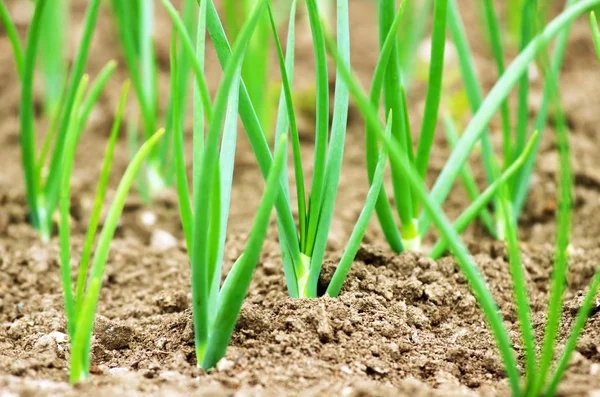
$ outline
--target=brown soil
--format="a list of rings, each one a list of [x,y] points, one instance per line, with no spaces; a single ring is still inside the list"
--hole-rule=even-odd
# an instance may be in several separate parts
[[[56,239],[44,246],[27,224],[18,145],[18,84],[8,40],[0,36],[0,116],[3,121],[0,131],[0,266],[0,388],[2,396],[112,395],[201,396],[288,396],[505,395],[509,393],[500,358],[480,310],[451,256],[435,261],[413,253],[395,255],[386,248],[377,224],[373,222],[339,299],[291,300],[286,294],[275,231],[273,226],[228,353],[216,370],[208,374],[195,366],[189,299],[189,272],[174,194],[164,193],[148,208],[132,193],[111,250],[96,321],[91,380],[74,388],[68,384],[68,366]],[[564,343],[585,288],[596,267],[600,251],[600,160],[596,152],[600,146],[596,129],[600,104],[598,78],[600,67],[594,59],[588,27],[584,21],[574,27],[562,83],[565,104],[573,132],[572,143],[576,181],[576,199],[569,284],[560,343]],[[519,226],[537,333],[541,335],[552,263],[557,162],[551,127],[543,142],[532,193]],[[102,98],[79,149],[74,176],[74,251],[81,246],[104,144],[125,70],[120,69]],[[326,282],[360,211],[366,191],[361,119],[352,111],[339,197],[322,282]],[[231,264],[241,253],[263,185],[247,142],[242,137],[234,183],[233,202],[226,263]],[[492,241],[476,224],[464,234],[516,341],[518,332],[504,245]],[[560,391],[564,395],[595,395],[600,389],[600,319],[597,305],[580,341]],[[375,10],[368,0],[352,0],[353,65],[366,84],[376,60]],[[93,76],[108,59],[119,56],[108,11],[102,11],[88,69]],[[312,79],[311,45],[306,26],[299,25],[297,87],[308,88]],[[15,0],[6,2],[23,34],[29,17],[29,5]],[[441,135],[433,152],[430,180],[440,171],[449,152]],[[457,187],[446,204],[447,213],[454,218],[467,202],[463,190]],[[418,122],[424,98],[424,85],[418,82],[411,93],[411,113]],[[162,86],[166,91],[168,56],[167,40],[158,40]],[[124,139],[115,159],[113,187],[128,161]],[[482,72],[494,69],[483,44],[476,42],[477,65]],[[74,1],[75,31],[79,31],[85,1]],[[467,14],[470,37],[480,37],[476,15]],[[218,66],[212,53],[209,58],[212,89],[218,80]],[[170,25],[162,15],[157,26],[162,37],[168,37]],[[482,73],[487,88],[494,83],[493,73]],[[303,120],[305,138],[310,137],[310,116]],[[533,91],[539,96],[540,78],[532,80]],[[454,58],[449,57],[448,69],[456,68]],[[311,141],[306,138],[305,149],[310,151]],[[516,352],[521,353],[521,344],[515,341]]]

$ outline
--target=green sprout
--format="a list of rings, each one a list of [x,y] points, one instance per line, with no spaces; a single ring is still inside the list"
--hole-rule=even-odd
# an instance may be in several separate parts
[[[75,383],[83,381],[89,376],[89,360],[95,314],[105,267],[111,243],[129,190],[140,167],[145,159],[164,133],[161,129],[147,141],[132,160],[120,182],[95,247],[96,234],[105,197],[115,148],[126,101],[129,86],[127,82],[123,89],[104,158],[92,211],[77,271],[78,275],[73,289],[74,280],[71,273],[70,214],[71,191],[70,182],[77,144],[85,124],[82,108],[84,104],[83,98],[88,85],[88,77],[84,74],[78,87],[71,116],[73,121],[69,126],[67,134],[63,160],[61,165],[62,169],[60,191],[60,221],[59,226],[61,274],[68,333],[71,341],[70,368],[70,382]]]
[[[44,28],[43,19],[48,0],[37,0],[24,48],[22,47],[13,23],[3,2],[0,2],[0,18],[5,26],[14,52],[17,69],[21,84],[20,128],[22,159],[29,215],[32,226],[39,230],[43,240],[48,241],[52,233],[52,217],[58,204],[60,193],[61,167],[68,130],[75,121],[71,117],[78,86],[83,75],[94,30],[100,4],[100,0],[90,0],[84,20],[82,37],[71,70],[67,84],[55,106],[41,150],[37,151],[33,90],[36,60]],[[81,123],[85,122],[110,76],[117,67],[112,60],[101,72],[91,88],[89,93],[82,103],[82,114]]]
[[[547,45],[549,41],[567,28],[575,18],[598,4],[598,0],[585,0],[567,8],[536,36],[530,42],[507,69],[486,97],[482,99],[481,92],[474,76],[471,59],[467,57],[461,57],[464,71],[470,78],[466,80],[472,108],[476,110],[472,119],[461,136],[433,187],[430,194],[433,201],[440,205],[444,202],[452,187],[455,180],[462,173],[469,155],[477,143],[485,137],[488,124],[495,114],[505,101],[514,86],[527,71],[529,65],[540,51]],[[531,164],[539,144],[539,139],[532,134],[527,141],[534,144],[527,154],[528,143],[506,167],[502,173],[506,173],[510,165],[526,154],[527,158],[521,170]],[[419,216],[419,235],[423,236],[428,230],[431,220],[430,214],[424,213]],[[490,167],[495,177],[490,183],[501,177],[500,169],[492,162]],[[385,225],[386,235],[398,235],[390,228],[395,225],[390,221]],[[520,200],[513,199],[515,211],[520,210]],[[550,99],[552,93],[547,82],[544,89]],[[535,130],[542,132],[542,128],[537,123]],[[554,62],[552,69],[554,74],[558,63]],[[458,37],[456,29],[452,29],[454,38]],[[526,183],[518,179],[520,187]],[[456,3],[451,1],[450,11]],[[494,156],[489,156],[489,160],[494,160]],[[547,108],[541,112],[546,114]],[[407,198],[409,193],[404,193]],[[559,41],[563,38],[561,34]]]
[[[513,72],[523,55],[532,52],[540,55],[539,64],[545,73],[544,90],[541,107],[535,120],[533,130],[539,131],[540,136],[522,167],[512,176],[509,191],[513,207],[512,216],[517,220],[521,213],[526,199],[534,169],[540,142],[547,122],[550,103],[552,99],[551,76],[561,70],[572,18],[568,15],[567,10],[577,2],[569,0],[562,15],[544,29],[538,28],[544,24],[547,4],[528,0],[524,3],[523,12],[526,17],[522,26],[521,53],[507,70],[504,60],[504,48],[497,15],[492,1],[486,0],[483,5],[488,36],[500,81],[507,80],[506,75]],[[507,97],[506,95],[500,105],[500,112],[502,124],[502,166],[496,161],[487,126],[482,131],[481,139],[483,163],[488,183],[492,184],[499,178],[501,167],[505,170],[514,162],[525,153],[527,139],[531,138],[527,132],[530,128],[528,119],[529,99],[528,89],[529,83],[526,68],[518,80],[518,111],[514,128]],[[484,102],[481,86],[477,77],[472,56],[462,22],[456,0],[450,0],[450,11],[449,26],[459,58],[459,64],[471,110],[476,116]],[[496,196],[493,205],[495,221],[491,222],[488,216],[482,213],[482,221],[491,235],[500,239],[504,238],[504,216]],[[559,34],[551,61],[545,51],[548,39],[544,38],[558,22],[562,25],[552,36]],[[470,178],[465,184],[474,184],[474,180]]]
[[[291,297],[317,297],[317,287],[332,217],[339,180],[345,135],[348,106],[348,93],[344,83],[337,84],[331,137],[329,137],[329,118],[327,66],[324,39],[325,34],[316,0],[307,0],[307,6],[315,46],[317,77],[317,126],[315,150],[315,169],[310,197],[299,195],[299,204],[306,212],[299,216],[298,233],[292,213],[290,196],[286,178],[282,177],[281,183],[285,193],[278,195],[275,204],[278,216],[279,233],[287,287]],[[240,82],[238,111],[263,176],[267,179],[273,164],[272,154],[244,81]],[[291,22],[288,31],[288,53],[284,61],[278,37],[275,34],[283,85],[276,130],[276,141],[290,128],[290,140],[293,152],[297,154],[297,130],[291,126],[295,119],[290,88],[293,63],[294,24]],[[334,296],[338,293],[364,235],[379,190],[377,182],[383,178],[385,156],[382,152],[379,157],[382,163],[364,208],[352,233],[333,284],[329,285],[329,293]],[[215,6],[211,0],[207,0],[207,28],[213,42],[222,67],[227,68],[232,55],[231,48]],[[340,1],[337,7],[338,39],[347,55],[349,50],[348,17],[347,1]],[[296,6],[292,1],[290,22],[294,21]],[[300,157],[294,154],[295,170],[299,170]],[[271,27],[275,25],[273,15],[270,11]],[[297,191],[305,187],[297,181]]]
[[[137,99],[140,115],[141,135],[148,139],[156,129],[161,119],[157,64],[153,38],[154,30],[154,9],[152,1],[138,0],[124,1],[112,0],[111,5],[117,26],[126,64],[131,76],[133,88]],[[171,185],[174,177],[172,139],[165,139],[153,150],[144,168],[144,173],[138,177],[137,187],[144,200],[150,201],[155,193]],[[179,112],[185,111],[189,90],[188,85],[191,65],[183,51],[178,54],[180,67],[178,92],[172,92],[168,99],[164,117],[167,135],[171,134],[172,115],[175,99],[180,103]],[[195,0],[184,0],[183,5],[183,23],[188,33],[192,33],[196,23],[195,13],[196,5]],[[129,125],[130,148],[134,154],[137,149],[137,121]],[[207,86],[201,85],[202,99],[208,104],[209,97]]]
[[[293,74],[295,28],[294,24],[296,3],[292,3],[288,29],[287,52],[285,58],[277,33],[273,15],[270,9],[271,27],[276,44],[283,84],[276,134],[277,139],[289,133],[292,146],[298,210],[298,231],[287,228],[293,220],[289,211],[291,203],[287,178],[283,181],[286,212],[278,211],[280,241],[288,290],[292,297],[317,297],[317,288],[332,218],[340,177],[345,138],[349,99],[348,88],[339,78],[336,82],[332,124],[329,131],[329,95],[325,35],[325,28],[320,15],[317,2],[309,0],[306,4],[312,31],[315,51],[317,83],[316,88],[316,123],[314,165],[311,190],[308,195],[305,187],[300,143],[291,89],[291,81]],[[377,200],[378,192],[382,185],[387,153],[381,152],[378,157],[373,186],[369,192],[363,209],[336,270],[326,290],[331,297],[338,295],[364,235]],[[349,34],[348,5],[346,1],[337,1],[337,32],[338,44],[342,50],[344,62],[349,65]],[[388,125],[391,129],[393,116],[389,116]]]
[[[266,236],[271,210],[280,190],[279,185],[286,154],[286,139],[281,140],[275,153],[274,162],[266,182],[266,188],[244,253],[237,259],[221,286],[221,277],[230,201],[237,134],[237,111],[239,99],[240,71],[243,56],[251,37],[267,7],[267,0],[260,0],[241,29],[212,107],[212,117],[206,125],[204,121],[205,109],[202,101],[194,101],[193,176],[191,200],[185,166],[182,122],[179,118],[178,104],[176,99],[173,113],[174,141],[177,183],[181,220],[190,258],[192,273],[192,303],[197,363],[200,367],[210,369],[224,356],[252,278]],[[195,59],[201,72],[204,58],[207,1],[202,1],[199,9],[197,50],[185,47],[187,57]],[[174,33],[171,51],[171,89],[177,93],[179,67],[176,54],[176,36]],[[180,19],[176,13],[170,13],[177,33],[185,43],[191,41],[185,30],[181,28]],[[168,10],[171,6],[168,0],[160,0]]]

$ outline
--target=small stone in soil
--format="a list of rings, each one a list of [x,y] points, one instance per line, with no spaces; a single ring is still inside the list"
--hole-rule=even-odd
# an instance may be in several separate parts
[[[158,250],[165,251],[177,247],[177,240],[174,236],[167,232],[163,230],[154,230],[152,234],[151,239],[150,246]]]
[[[119,376],[129,372],[129,370],[128,368],[118,367],[116,368],[110,368],[108,371],[109,375],[114,376]]]

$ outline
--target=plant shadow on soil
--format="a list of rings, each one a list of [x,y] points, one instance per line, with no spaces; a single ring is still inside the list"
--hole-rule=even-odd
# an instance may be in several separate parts
[[[339,299],[292,300],[286,294],[274,223],[225,360],[210,374],[196,368],[189,298],[189,268],[179,224],[176,198],[171,192],[158,196],[153,207],[146,207],[134,193],[128,200],[120,227],[111,248],[95,326],[91,380],[74,388],[68,385],[68,353],[59,272],[57,239],[44,246],[28,225],[21,177],[18,132],[18,82],[7,37],[0,35],[0,97],[2,101],[0,200],[0,390],[26,396],[82,395],[243,396],[366,396],[505,395],[509,393],[498,352],[479,308],[451,256],[435,261],[414,253],[394,254],[385,248],[380,230],[373,221]],[[592,77],[600,68],[593,56],[589,30],[584,20],[574,26],[563,78],[564,101],[571,126],[576,200],[568,292],[559,342],[562,346],[600,257],[600,143],[595,127],[599,124],[600,80]],[[542,144],[532,192],[520,225],[523,261],[526,268],[536,331],[541,337],[553,254],[556,160],[551,126]],[[74,178],[73,222],[75,252],[81,247],[102,152],[125,70],[120,69],[101,99],[79,149]],[[366,193],[361,119],[352,110],[337,210],[321,282],[325,286],[360,210]],[[241,254],[263,185],[247,142],[242,138],[237,160],[226,262],[229,266]],[[504,245],[493,241],[475,224],[464,236],[503,313],[518,355],[522,355]],[[576,349],[560,393],[583,396],[600,389],[600,319],[597,305]],[[365,84],[376,60],[376,14],[369,1],[351,0],[354,66]],[[110,57],[119,57],[109,13],[102,11],[89,65],[93,76]],[[312,74],[310,37],[305,25],[299,32],[297,86],[309,88]],[[431,183],[442,167],[449,152],[439,132],[428,179]],[[454,218],[468,201],[462,189],[457,186],[446,204],[447,213]],[[25,33],[28,11],[15,0],[7,2],[21,33]],[[157,42],[162,84],[168,81],[168,42]],[[411,114],[418,118],[424,95],[423,83],[417,83],[411,95]],[[123,141],[116,156],[112,187],[126,166],[128,155]],[[474,43],[479,70],[494,67],[482,43]],[[311,119],[307,114],[301,124],[304,150],[310,151]],[[73,2],[75,30],[85,9],[83,0]],[[168,38],[169,22],[162,13],[156,25]],[[219,77],[214,54],[208,56],[209,73]],[[478,26],[477,15],[466,14],[469,28]],[[533,95],[540,95],[540,79],[532,78]],[[483,76],[486,87],[493,85],[493,76]],[[457,68],[450,53],[447,68]],[[476,172],[479,181],[483,184],[483,174]],[[475,158],[474,170],[482,169]],[[469,37],[478,37],[475,27]]]

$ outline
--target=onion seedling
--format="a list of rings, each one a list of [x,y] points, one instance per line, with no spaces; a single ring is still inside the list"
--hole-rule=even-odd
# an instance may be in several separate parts
[[[25,47],[22,47],[13,24],[4,4],[0,1],[0,17],[7,30],[13,50],[21,85],[20,112],[20,130],[22,159],[29,215],[32,226],[39,230],[43,240],[49,240],[52,230],[52,217],[59,201],[62,164],[67,131],[75,121],[71,117],[78,85],[83,75],[94,30],[100,4],[100,0],[93,0],[89,2],[83,25],[83,34],[71,70],[68,83],[52,116],[42,149],[38,152],[36,145],[35,119],[33,89],[36,60],[43,31],[42,21],[48,0],[37,0],[35,4],[33,15],[27,36]],[[109,78],[116,68],[115,62],[110,62],[99,75],[82,104],[82,123],[87,118]]]
[[[525,368],[522,381],[511,339],[497,305],[485,281],[472,257],[460,239],[456,230],[444,214],[439,203],[433,199],[422,182],[422,178],[414,164],[401,160],[405,155],[404,149],[399,142],[386,135],[377,112],[360,86],[357,79],[346,66],[333,41],[328,38],[328,46],[336,61],[338,67],[367,123],[390,153],[390,157],[398,163],[407,178],[408,182],[431,219],[451,248],[461,270],[465,275],[491,329],[503,361],[510,386],[513,395],[533,397],[541,394],[549,396],[553,395],[563,375],[579,336],[589,315],[600,284],[600,268],[595,274],[575,321],[565,347],[553,370],[551,365],[555,354],[557,333],[561,315],[568,259],[568,250],[572,211],[572,179],[566,120],[560,109],[557,91],[552,97],[557,116],[557,136],[560,161],[560,177],[556,258],[552,276],[546,329],[540,357],[536,358],[535,343],[523,269],[519,256],[518,237],[511,206],[507,179],[503,180],[498,196],[504,212],[510,215],[504,218],[510,264],[522,342],[525,350]],[[556,86],[556,73],[553,77]]]
[[[506,70],[485,99],[481,101],[481,96],[472,95],[474,99],[479,99],[480,103],[471,121],[458,141],[456,145],[431,191],[431,199],[439,205],[444,202],[455,180],[461,173],[471,152],[476,144],[485,134],[487,125],[506,99],[513,87],[527,70],[529,65],[540,51],[547,45],[549,41],[569,26],[574,19],[591,8],[599,4],[600,0],[583,0],[568,8],[548,25],[536,36],[531,41]],[[381,222],[387,238],[394,249],[398,250],[399,233],[394,229],[395,225],[388,207],[387,213],[380,208],[378,214],[386,223]],[[430,223],[430,215],[424,213],[419,214],[418,237],[423,236],[428,230]],[[539,138],[534,144],[527,161],[531,160],[539,141]],[[407,191],[403,190],[403,198],[406,202],[411,199]],[[418,169],[423,177],[425,169],[424,161]],[[515,159],[528,154],[524,149]],[[376,136],[372,141],[371,147],[376,148]],[[408,224],[408,230],[412,232],[415,228]],[[407,222],[401,217],[403,228]],[[405,156],[410,153],[404,148]],[[531,136],[528,142],[535,141]],[[478,92],[475,90],[471,90],[471,94]],[[372,149],[373,154],[377,151]],[[399,202],[398,196],[395,201]],[[380,63],[384,60],[383,56]],[[404,239],[408,237],[403,235]],[[403,230],[403,234],[407,233]]]
[[[307,195],[304,179],[299,137],[291,90],[291,80],[293,75],[294,55],[295,16],[296,2],[292,3],[288,28],[287,53],[284,57],[271,9],[269,9],[272,31],[276,44],[282,78],[283,91],[280,103],[276,135],[278,139],[289,134],[292,145],[298,212],[298,231],[289,232],[285,224],[291,217],[289,212],[278,212],[280,241],[288,290],[293,297],[316,297],[318,281],[322,266],[340,178],[347,122],[349,92],[346,85],[338,78],[336,82],[332,125],[329,131],[329,96],[327,63],[325,43],[325,27],[320,16],[317,1],[307,0],[306,4],[313,37],[315,52],[317,81],[316,86],[316,123],[314,165],[311,190]],[[325,292],[332,297],[338,295],[364,235],[382,185],[387,153],[383,152],[378,156],[373,186],[369,192],[363,209],[332,279]],[[349,65],[350,54],[348,8],[347,1],[337,1],[337,35],[344,62]],[[291,207],[290,194],[286,177],[282,180],[287,209]],[[392,125],[392,115],[388,120],[388,127]]]
[[[507,98],[503,101],[500,108],[503,141],[502,156],[504,170],[518,157],[521,156],[527,139],[529,99],[528,90],[529,82],[527,73],[523,73],[519,81],[518,110],[514,129]],[[472,113],[477,113],[482,103],[482,91],[475,70],[472,56],[461,19],[456,0],[450,0],[450,12],[449,25],[459,58],[459,63]],[[544,90],[541,106],[534,123],[534,129],[543,133],[546,125],[551,94],[549,77],[554,73],[558,73],[561,68],[571,24],[567,22],[562,28],[550,61],[542,43],[537,44],[537,52],[541,53],[539,65],[545,73]],[[539,139],[531,155],[520,170],[512,177],[511,185],[509,189],[513,206],[512,216],[517,220],[522,210],[529,188],[539,146]],[[506,71],[502,39],[497,15],[492,1],[485,0],[482,4],[492,51],[496,64],[498,75],[502,78]],[[521,47],[523,51],[531,47],[533,35],[539,31],[545,20],[547,2],[537,3],[531,0],[527,0],[522,10],[524,17],[522,26]],[[489,131],[485,129],[482,136],[482,156],[488,181],[491,185],[498,177],[499,165],[494,155],[489,136]],[[485,224],[492,236],[503,238],[503,219],[502,208],[495,199],[494,207],[496,220],[495,225]],[[565,10],[577,2],[574,0],[568,0]]]
[[[161,119],[157,68],[158,62],[155,54],[154,41],[154,10],[153,1],[139,0],[124,1],[112,0],[111,5],[117,26],[126,64],[129,70],[140,113],[140,124],[142,135],[146,139],[154,132]],[[172,139],[164,139],[152,152],[144,168],[144,172],[138,179],[137,187],[144,199],[149,202],[155,193],[172,184],[174,175],[172,146]],[[180,112],[185,111],[189,90],[188,84],[191,65],[182,51],[179,55],[179,92],[172,92],[168,99],[165,115],[166,134],[170,136],[174,97],[176,95],[180,105]],[[196,0],[184,0],[183,5],[183,24],[190,35],[194,31],[196,22]],[[137,150],[137,121],[129,125],[129,137],[132,154]],[[209,100],[208,90],[203,80],[198,80],[205,105]]]
[[[305,212],[300,212],[299,222],[300,234],[296,228],[286,176],[281,178],[281,187],[284,193],[278,195],[275,204],[277,210],[280,241],[287,287],[292,297],[317,297],[317,287],[332,217],[339,180],[344,143],[348,105],[348,92],[343,83],[336,84],[333,122],[329,139],[329,118],[327,68],[324,41],[324,30],[315,0],[308,0],[307,5],[317,57],[317,141],[315,151],[315,170],[312,190],[307,204],[305,195],[299,195],[299,204]],[[286,59],[284,59],[278,37],[275,33],[281,72],[283,79],[283,88],[276,129],[276,141],[281,140],[290,128],[290,139],[294,156],[294,167],[299,176],[301,171],[295,116],[290,86],[293,72],[294,25],[296,5],[295,0],[291,6]],[[387,158],[383,150],[380,154],[374,182],[333,279],[328,288],[328,294],[337,295],[348,272],[366,229],[381,186]],[[263,176],[267,178],[273,165],[273,157],[244,82],[241,80],[239,90],[239,113]],[[231,48],[213,1],[206,0],[206,22],[220,62],[225,70],[228,66],[232,55]],[[345,61],[349,60],[348,8],[346,1],[340,1],[337,6],[338,40],[345,53]],[[274,18],[270,10],[271,27],[275,34]],[[304,187],[299,178],[296,186],[298,190]],[[180,36],[183,29],[177,29]],[[175,21],[178,16],[171,14]]]
[[[267,0],[260,0],[241,29],[212,107],[212,116],[205,129],[205,110],[201,101],[194,101],[193,183],[191,201],[185,167],[183,132],[176,99],[173,113],[174,141],[177,183],[181,219],[192,269],[192,303],[197,365],[209,370],[224,356],[257,264],[266,235],[273,204],[280,191],[279,182],[282,173],[286,152],[286,139],[281,140],[275,153],[275,158],[266,183],[265,193],[259,207],[245,251],[236,261],[221,286],[222,266],[232,184],[237,132],[237,110],[239,98],[240,73],[244,53],[252,35],[267,7]],[[186,45],[186,54],[203,70],[207,0],[200,2],[198,30],[197,54]],[[176,35],[174,35],[171,52],[171,89],[177,93],[178,75],[179,70],[176,54]],[[170,12],[177,33],[185,43],[190,41],[176,13]],[[167,0],[160,0],[168,10],[172,7]]]
[[[84,74],[78,87],[71,116],[72,120],[68,129],[62,165],[60,196],[60,221],[59,225],[61,274],[68,333],[71,341],[70,366],[70,382],[75,383],[83,381],[89,376],[89,359],[94,319],[108,253],[128,192],[141,165],[163,134],[163,130],[159,131],[148,140],[134,157],[126,170],[116,191],[114,199],[109,209],[95,248],[94,244],[104,201],[113,157],[128,92],[128,83],[124,85],[106,151],[88,227],[79,263],[74,291],[74,282],[71,271],[70,214],[70,182],[78,140],[85,125],[83,106],[83,99],[88,83],[88,77]]]

